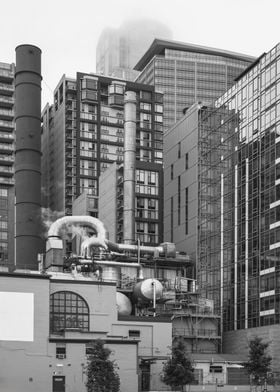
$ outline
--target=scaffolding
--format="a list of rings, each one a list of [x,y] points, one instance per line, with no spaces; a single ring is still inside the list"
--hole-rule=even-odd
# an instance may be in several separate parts
[[[202,295],[213,300],[215,310],[219,310],[221,306],[220,298],[221,290],[223,283],[223,269],[224,261],[228,264],[228,259],[232,257],[233,242],[232,231],[232,215],[222,212],[230,210],[227,207],[233,203],[232,187],[233,183],[232,166],[234,161],[232,157],[235,150],[236,140],[239,136],[236,132],[237,120],[237,116],[235,112],[225,107],[216,108],[210,107],[204,107],[199,111],[198,120],[198,230],[197,254],[198,256],[197,271],[197,276],[198,282]]]

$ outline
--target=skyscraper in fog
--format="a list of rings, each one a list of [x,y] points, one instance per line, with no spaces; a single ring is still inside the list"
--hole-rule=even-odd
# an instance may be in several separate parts
[[[210,102],[219,97],[232,86],[236,77],[249,65],[254,61],[254,57],[219,49],[168,40],[155,39],[152,44],[135,66],[135,70],[141,72],[135,81],[155,86],[156,90],[164,93],[164,128],[166,129],[174,125],[177,121],[183,117],[183,110],[198,101]]]
[[[96,72],[107,76],[111,76],[121,78],[128,80],[134,80],[138,73],[139,72],[132,69],[148,48],[154,39],[155,38],[172,39],[172,34],[168,27],[160,22],[150,19],[139,19],[141,20],[128,21],[124,22],[119,28],[106,28],[102,33],[99,39],[96,52]]]

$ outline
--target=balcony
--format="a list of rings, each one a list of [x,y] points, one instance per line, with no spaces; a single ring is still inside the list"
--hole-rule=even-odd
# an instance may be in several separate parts
[[[0,154],[0,164],[11,165],[13,165],[14,161],[14,156],[10,155],[4,155]]]
[[[12,85],[7,84],[3,83],[0,82],[0,94],[11,96],[13,95],[14,91],[14,86]]]
[[[12,108],[14,104],[14,99],[13,97],[5,96],[0,96],[0,107]]]
[[[76,82],[66,82],[65,86],[65,90],[68,92],[71,91],[69,92],[74,92],[72,91],[76,92]]]
[[[4,120],[12,120],[14,117],[14,111],[9,109],[0,109],[0,118]]]
[[[12,154],[14,152],[15,148],[15,147],[14,143],[9,144],[5,143],[0,143],[0,152],[6,152],[4,153]]]
[[[98,96],[97,91],[91,90],[83,90],[81,93],[81,100],[84,102],[89,102],[91,103],[92,101],[97,102],[98,100]]]
[[[136,218],[145,219],[151,220],[149,219],[157,220],[158,218],[158,211],[156,210],[148,210],[140,208],[138,208],[136,212]]]
[[[13,121],[1,120],[0,121],[0,130],[13,130],[14,128],[14,123]]]
[[[12,82],[14,78],[14,74],[11,70],[7,69],[4,69],[0,68],[0,81],[4,82],[8,82],[10,83]]]
[[[14,135],[10,133],[0,133],[0,142],[13,142],[14,140]]]
[[[124,104],[124,96],[122,95],[113,94],[109,96],[109,100],[108,102],[111,107],[122,108]]]
[[[0,167],[0,176],[12,177],[14,175],[14,171],[13,167],[7,166],[3,167]]]
[[[0,184],[3,185],[3,184],[5,185],[9,185],[13,186],[14,184],[14,180],[13,178],[3,177],[0,176]]]

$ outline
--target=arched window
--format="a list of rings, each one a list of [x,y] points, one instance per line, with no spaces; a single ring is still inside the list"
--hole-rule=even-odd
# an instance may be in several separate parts
[[[75,293],[67,291],[61,291],[55,293],[50,296],[50,332],[53,333],[57,332],[61,332],[66,329],[77,329],[85,331],[89,331],[89,308],[85,300],[80,296]]]

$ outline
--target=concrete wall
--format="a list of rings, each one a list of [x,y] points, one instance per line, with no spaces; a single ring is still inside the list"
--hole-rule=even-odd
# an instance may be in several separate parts
[[[116,289],[114,284],[100,284],[97,282],[88,281],[88,282],[59,281],[51,280],[50,294],[59,291],[71,291],[83,297],[90,309],[90,332],[94,332],[101,331],[106,333],[110,332],[112,323],[116,322],[117,318]]]
[[[198,154],[197,149],[198,139],[198,114],[196,106],[187,112],[185,116],[172,128],[164,135],[164,182],[165,186],[164,203],[164,241],[171,241],[171,198],[173,195],[173,242],[175,242],[178,251],[183,251],[195,258],[197,245],[197,224],[198,192],[197,168]],[[185,227],[185,188],[188,188],[188,233],[186,236]],[[180,226],[178,223],[178,176],[181,176],[181,203]],[[185,158],[186,152],[188,155],[188,170],[185,169]],[[178,158],[179,141],[181,144],[181,157]],[[171,178],[171,166],[173,163],[173,181]]]
[[[270,325],[272,326],[267,326],[240,330],[227,332],[223,333],[223,353],[236,353],[244,356],[248,356],[249,348],[249,341],[256,336],[262,338],[264,342],[269,343],[269,345],[267,353],[271,355],[273,359],[272,362],[272,370],[279,372],[280,354],[280,342],[279,325]]]
[[[108,231],[110,240],[116,243],[117,223],[116,219],[117,207],[117,199],[116,195],[117,189],[117,164],[113,163],[99,177],[99,200],[98,213],[99,218],[104,224]]]
[[[0,390],[5,392],[28,391],[51,391],[51,379],[49,376],[49,347],[48,343],[49,323],[49,279],[26,278],[14,275],[13,277],[9,276],[0,276],[0,292],[8,293],[12,296],[7,300],[18,314],[15,314],[14,320],[7,320],[7,314],[0,305],[1,312],[0,317],[0,340],[1,344],[0,353]],[[33,295],[34,305],[34,331],[32,340],[18,340],[17,335],[19,331],[28,320],[23,320],[28,310],[21,312],[17,309],[12,297],[13,293],[28,294]],[[7,321],[12,331],[10,331],[11,340],[6,340],[3,321]],[[28,313],[28,318],[33,317]],[[24,336],[24,330],[22,339],[26,339]],[[13,317],[10,314],[9,318]]]

